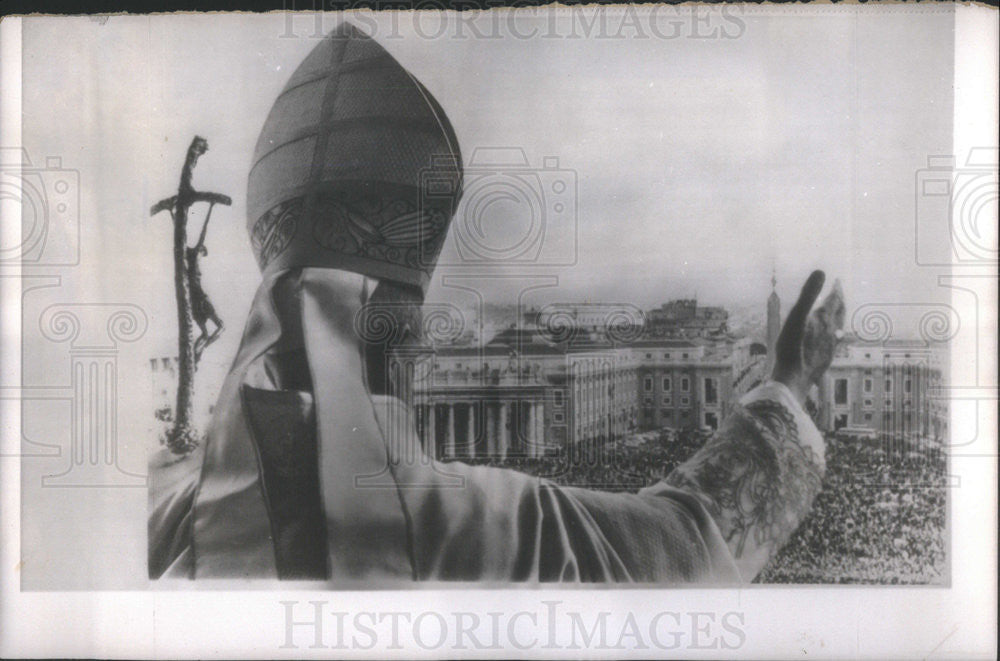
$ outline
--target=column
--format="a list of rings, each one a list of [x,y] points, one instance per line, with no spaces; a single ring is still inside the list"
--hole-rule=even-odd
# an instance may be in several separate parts
[[[509,445],[509,405],[505,402],[500,403],[500,412],[498,424],[500,437],[499,452],[501,459],[505,459]]]
[[[528,456],[533,457],[537,456],[537,446],[538,440],[535,433],[536,429],[535,407],[535,403],[532,402],[527,404],[527,411],[526,428],[524,436],[527,446]]]
[[[424,447],[426,452],[431,456],[435,456],[437,451],[436,430],[436,405],[433,403],[427,405],[426,433],[424,439]]]
[[[495,428],[496,422],[496,413],[494,403],[485,403],[487,416],[485,428],[485,432],[487,440],[487,452],[490,457],[496,454],[496,446],[497,436]]]
[[[536,456],[541,456],[546,442],[544,431],[544,404],[539,402],[532,405],[534,425],[533,434],[536,446],[535,447]]]
[[[532,456],[531,445],[531,402],[526,402],[522,400],[517,405],[517,436],[518,449],[529,456]]]
[[[476,456],[476,446],[475,408],[476,408],[475,402],[470,402],[468,405],[467,436],[467,456],[472,457]]]
[[[446,456],[450,458],[455,456],[455,404],[449,404],[447,407],[448,415],[446,433]]]

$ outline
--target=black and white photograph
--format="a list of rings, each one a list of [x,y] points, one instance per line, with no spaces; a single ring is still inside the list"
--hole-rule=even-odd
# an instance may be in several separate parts
[[[997,271],[996,8],[949,3],[871,5],[557,5],[465,11],[289,8],[282,12],[8,17],[0,24],[3,406],[3,656],[140,658],[313,657],[750,658],[996,658]]]

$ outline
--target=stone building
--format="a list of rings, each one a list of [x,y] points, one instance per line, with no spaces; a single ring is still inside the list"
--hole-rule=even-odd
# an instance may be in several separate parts
[[[640,366],[638,370],[641,405],[640,427],[644,429],[665,428],[705,428],[716,429],[724,417],[728,415],[737,399],[759,381],[763,358],[751,354],[751,342],[747,339],[720,341],[715,343],[660,339],[638,342],[632,349]]]
[[[948,437],[948,407],[943,388],[947,382],[948,347],[917,340],[893,340],[880,343],[863,342],[855,340],[842,345],[825,377],[820,391],[819,418],[820,427],[831,431],[846,430],[876,432],[899,438],[921,438],[942,441]]]
[[[728,313],[724,308],[699,306],[696,299],[678,299],[664,304],[646,312],[647,335],[674,337],[710,337],[724,335],[728,328]]]
[[[422,358],[423,364],[416,372],[412,402],[421,439],[433,445],[439,457],[507,456],[511,454],[537,456],[544,454],[549,443],[561,445],[567,441],[567,406],[564,387],[566,379],[565,350],[546,342],[534,331],[511,328],[502,332],[485,345],[443,347]]]
[[[484,346],[440,347],[429,357],[414,386],[413,401],[422,438],[431,443],[440,457],[499,456],[539,456],[566,447],[596,447],[639,431],[662,428],[716,428],[731,409],[734,400],[758,381],[763,357],[751,355],[749,340],[699,341],[657,338],[615,343],[605,333],[587,332],[575,335],[571,342],[559,342],[533,325],[505,329]]]

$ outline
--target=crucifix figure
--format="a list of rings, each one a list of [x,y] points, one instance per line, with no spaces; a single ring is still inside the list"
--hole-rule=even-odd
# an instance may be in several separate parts
[[[219,337],[224,328],[224,324],[217,314],[201,283],[201,271],[199,263],[199,258],[208,254],[205,242],[208,226],[215,203],[211,203],[200,233],[198,241],[194,247],[185,248],[185,268],[190,294],[192,316],[201,333],[194,343],[193,347],[195,366],[199,362],[203,351]],[[214,329],[209,334],[208,327],[209,320],[214,325]]]

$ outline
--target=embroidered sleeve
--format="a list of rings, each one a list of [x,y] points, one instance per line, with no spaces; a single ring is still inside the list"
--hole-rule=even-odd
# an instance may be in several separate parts
[[[820,489],[825,466],[823,440],[813,423],[784,386],[771,381],[748,394],[714,437],[690,459],[676,468],[665,480],[669,485],[685,490],[700,500],[717,524],[745,580],[750,581],[783,545],[805,517]]]

